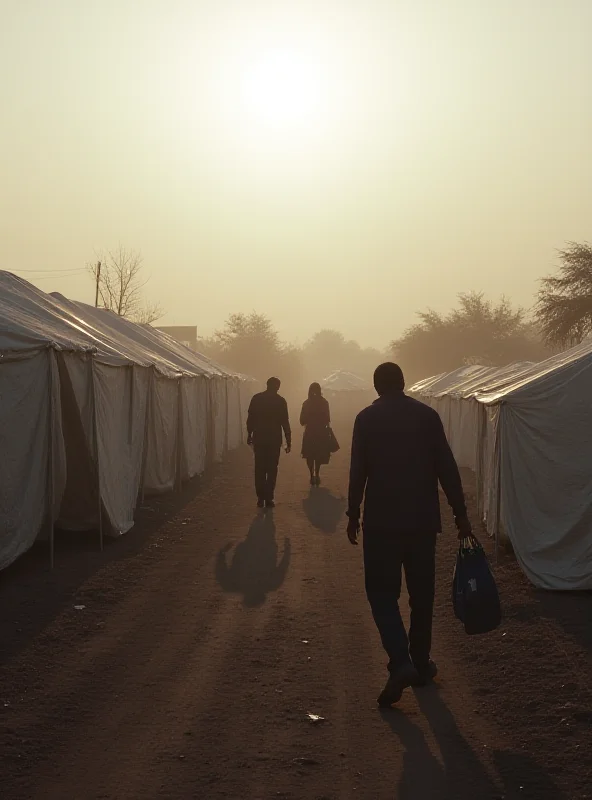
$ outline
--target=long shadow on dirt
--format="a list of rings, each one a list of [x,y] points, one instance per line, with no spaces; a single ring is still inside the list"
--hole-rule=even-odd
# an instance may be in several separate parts
[[[262,513],[253,520],[245,540],[237,545],[229,563],[226,558],[233,545],[229,543],[219,551],[216,561],[216,579],[224,592],[242,594],[244,605],[250,607],[261,606],[266,600],[268,594],[280,588],[286,578],[291,556],[291,544],[289,538],[285,538],[282,556],[278,563],[279,549],[276,540],[276,530],[272,513]]]
[[[322,487],[318,488],[312,488],[308,495],[303,501],[303,509],[310,523],[316,528],[326,533],[335,533],[339,524],[342,520],[346,504],[345,498],[341,497],[335,497],[327,488]]]
[[[443,767],[431,751],[422,731],[405,713],[398,709],[380,711],[383,720],[388,724],[398,740],[397,746],[401,745],[404,750],[402,771],[398,785],[392,796],[402,800],[417,800],[422,797],[431,800],[442,800],[448,796],[445,792],[444,782],[445,778]]]
[[[498,751],[493,754],[497,774],[497,780],[490,775],[474,749],[461,732],[452,713],[444,701],[436,685],[416,691],[416,695],[420,710],[428,722],[441,755],[442,763],[432,753],[421,729],[403,712],[397,709],[382,712],[382,716],[405,749],[403,769],[398,788],[398,800],[415,800],[422,798],[433,800],[473,800],[476,796],[482,800],[493,800],[501,797],[512,798],[524,797],[533,800],[560,800],[563,796],[554,781],[531,759],[526,759],[520,754]]]

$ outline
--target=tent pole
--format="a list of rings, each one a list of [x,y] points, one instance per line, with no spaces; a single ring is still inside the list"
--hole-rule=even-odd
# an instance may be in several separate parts
[[[227,376],[225,379],[225,393],[226,415],[226,423],[224,453],[225,458],[228,454],[229,448],[229,417],[230,413],[229,404],[229,390],[228,386],[229,382],[229,378]]]
[[[183,426],[182,409],[183,405],[182,400],[182,383],[183,377],[181,376],[178,381],[177,423],[176,448],[176,457],[175,461],[176,465],[176,491],[181,494],[182,488],[181,459],[181,443],[183,432]]]
[[[238,388],[239,406],[239,413],[240,435],[240,444],[243,445],[245,444],[244,426],[245,424],[244,418],[243,399],[244,390],[245,390],[244,382],[239,378],[237,381]]]
[[[212,391],[213,379],[211,376],[207,378],[206,405],[206,468],[210,468],[214,460],[213,450],[214,451],[213,441],[214,439],[213,430],[213,404]]]
[[[145,499],[145,477],[147,462],[148,438],[148,433],[152,404],[152,396],[154,388],[153,382],[154,380],[154,368],[149,366],[149,376],[146,403],[144,433],[142,461],[140,494],[141,500],[142,505]]]
[[[93,416],[93,428],[95,451],[95,457],[96,479],[98,498],[98,517],[99,539],[100,550],[103,551],[103,520],[102,507],[101,478],[99,448],[98,423],[97,416],[96,388],[95,365],[94,354],[91,354],[91,378],[92,394]]]
[[[499,561],[500,539],[501,517],[501,493],[502,489],[501,470],[500,433],[499,428],[501,424],[501,406],[498,411],[498,420],[496,434],[496,444],[495,449],[497,461],[497,485],[496,508],[495,544],[496,558],[496,565]]]
[[[54,556],[54,501],[55,487],[53,463],[54,459],[53,447],[54,439],[53,421],[54,411],[54,390],[53,351],[49,350],[50,393],[48,406],[49,420],[48,466],[48,508],[49,542],[50,570],[53,570],[55,561]]]

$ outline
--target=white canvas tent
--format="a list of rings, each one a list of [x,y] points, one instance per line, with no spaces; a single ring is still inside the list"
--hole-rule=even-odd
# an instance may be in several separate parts
[[[362,378],[350,372],[342,370],[337,370],[321,381],[321,385],[324,390],[332,392],[369,392],[372,388],[368,382]]]
[[[408,393],[437,410],[443,422],[448,439],[459,466],[477,471],[479,454],[478,445],[480,405],[477,399],[479,393],[491,384],[511,380],[530,366],[529,362],[520,362],[503,368],[475,365],[467,366],[420,382],[411,387]]]
[[[592,472],[589,465],[592,445],[592,343],[588,342],[537,364],[521,363],[482,375],[476,385],[459,388],[449,383],[450,392],[439,398],[416,396],[438,406],[453,447],[458,452],[459,442],[449,411],[456,404],[468,404],[469,412],[463,411],[464,432],[474,441],[479,506],[491,535],[508,537],[523,570],[532,583],[541,588],[559,590],[588,590],[592,588]]]
[[[165,490],[203,471],[208,459],[220,460],[226,450],[242,442],[245,404],[248,400],[248,380],[224,369],[153,328],[134,324],[108,311],[69,301],[58,295],[48,295],[10,273],[0,272],[0,446],[2,453],[0,472],[0,570],[26,551],[45,528],[53,541],[54,521],[72,530],[96,529],[114,536],[129,530],[140,493]]]
[[[352,418],[365,406],[371,403],[375,397],[372,387],[366,380],[348,371],[340,370],[334,372],[321,381],[321,386],[330,404],[334,419],[339,417],[343,420]]]

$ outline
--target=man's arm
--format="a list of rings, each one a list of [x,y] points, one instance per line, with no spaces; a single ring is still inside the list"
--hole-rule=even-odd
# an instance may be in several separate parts
[[[253,434],[255,425],[257,402],[256,395],[252,397],[249,405],[246,424],[248,437],[248,442],[250,443],[252,439]]]
[[[289,415],[287,403],[285,399],[283,399],[282,410],[282,422],[281,422],[286,442],[286,447],[290,449],[292,440],[291,429],[289,419]]]
[[[457,464],[445,434],[444,428],[440,417],[436,414],[435,426],[436,468],[439,481],[457,522],[467,520],[467,512],[461,478]]]
[[[347,515],[352,522],[359,521],[361,508],[367,480],[367,468],[364,437],[362,425],[359,415],[356,419],[353,432],[351,457]]]

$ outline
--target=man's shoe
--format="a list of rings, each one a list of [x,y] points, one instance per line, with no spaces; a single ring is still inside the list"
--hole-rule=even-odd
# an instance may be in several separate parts
[[[424,665],[414,665],[418,676],[417,682],[412,685],[420,687],[424,686],[431,682],[438,674],[438,668],[435,662],[431,659]]]
[[[267,500],[265,503],[265,507],[268,508],[275,508],[275,504],[274,500]]]
[[[265,504],[263,499],[258,499],[257,503],[257,507],[259,508],[263,508]]]
[[[399,701],[405,688],[415,685],[418,678],[417,671],[413,665],[410,663],[404,665],[391,673],[383,690],[377,699],[378,705],[382,708],[387,708]]]

